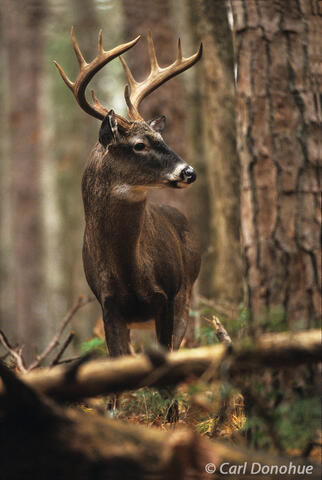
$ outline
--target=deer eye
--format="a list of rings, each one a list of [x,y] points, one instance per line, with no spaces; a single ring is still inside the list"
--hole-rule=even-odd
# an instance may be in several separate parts
[[[143,151],[146,147],[146,145],[142,142],[138,142],[133,146],[135,147],[133,147],[135,151]]]

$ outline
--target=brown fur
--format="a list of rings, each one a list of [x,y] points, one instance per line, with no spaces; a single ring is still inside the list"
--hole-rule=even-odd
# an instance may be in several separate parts
[[[110,355],[115,356],[129,353],[129,326],[154,320],[158,341],[168,348],[179,348],[186,329],[192,287],[200,269],[200,256],[198,246],[185,217],[174,207],[147,202],[147,192],[149,188],[167,186],[188,186],[178,178],[177,184],[169,180],[175,170],[188,165],[163,142],[161,135],[144,122],[133,122],[127,131],[117,131],[117,138],[113,138],[113,131],[108,124],[102,125],[101,136],[106,139],[106,146],[98,142],[92,152],[83,175],[82,187],[86,224],[83,249],[84,268],[87,280],[102,307],[106,339]],[[142,140],[146,146],[145,152],[135,152],[133,145]]]

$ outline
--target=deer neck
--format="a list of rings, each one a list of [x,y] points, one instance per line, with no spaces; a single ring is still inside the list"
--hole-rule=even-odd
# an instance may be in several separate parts
[[[134,284],[139,276],[140,263],[142,260],[139,256],[139,245],[146,212],[146,195],[145,190],[124,185],[110,186],[102,195],[83,195],[84,200],[86,227],[85,238],[88,249],[102,267],[109,270],[125,285]]]
[[[106,272],[124,286],[135,283],[140,276],[140,266],[143,260],[139,254],[140,244],[146,216],[146,191],[141,187],[134,187],[119,181],[122,172],[114,174],[119,160],[111,157],[106,162],[106,151],[97,143],[92,152],[83,174],[82,185],[82,192],[86,225],[84,239],[84,252],[89,262],[98,267],[101,272]]]
[[[138,249],[146,211],[146,194],[142,191],[137,191],[127,186],[121,186],[113,187],[106,200],[106,204],[104,214],[104,234],[108,240],[113,252],[117,257],[118,262],[123,258],[129,265],[137,260]]]

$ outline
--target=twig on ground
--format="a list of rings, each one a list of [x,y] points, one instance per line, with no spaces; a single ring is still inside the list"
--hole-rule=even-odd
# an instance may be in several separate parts
[[[212,324],[217,338],[220,343],[227,345],[232,345],[232,340],[225,328],[217,317],[213,315],[211,320],[205,317],[203,317],[207,322]],[[228,416],[229,403],[228,398],[222,397],[219,408],[219,412],[217,416],[217,420],[214,432],[218,432],[222,427]],[[204,373],[201,378],[201,381],[208,382],[213,375],[213,370],[214,366],[210,365],[208,369]]]
[[[52,351],[59,343],[59,340],[66,327],[71,320],[79,309],[86,305],[94,300],[93,298],[85,298],[81,295],[78,300],[72,308],[68,311],[63,320],[58,330],[53,338],[49,344],[30,366],[28,367],[28,371],[32,370],[39,366],[41,363]]]
[[[230,336],[227,331],[218,318],[219,317],[213,316],[211,320],[205,316],[200,317],[206,321],[214,327],[215,333],[217,338],[219,342],[224,344],[227,345],[232,345],[232,341]]]
[[[75,332],[71,331],[67,338],[60,349],[55,357],[50,364],[50,366],[54,366],[58,364],[63,354],[68,347],[75,335]]]
[[[220,321],[216,316],[212,316],[212,323],[214,327],[217,338],[220,342],[228,345],[232,344],[232,340],[227,331]]]
[[[15,347],[15,348],[11,346],[7,338],[2,330],[0,330],[0,340],[3,346],[6,350],[16,361],[17,368],[18,368],[20,372],[25,373],[29,370],[26,368],[22,354],[22,351],[23,347]]]

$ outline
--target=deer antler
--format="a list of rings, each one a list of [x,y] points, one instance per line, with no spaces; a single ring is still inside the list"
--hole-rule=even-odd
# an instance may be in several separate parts
[[[127,110],[130,119],[134,121],[136,120],[143,121],[143,119],[138,110],[139,105],[144,98],[161,85],[171,78],[186,70],[192,66],[201,58],[202,52],[202,44],[200,44],[199,51],[187,59],[182,56],[182,52],[180,38],[178,41],[178,49],[177,58],[174,63],[165,68],[161,68],[158,64],[156,56],[154,44],[152,38],[151,32],[148,32],[147,38],[151,69],[149,76],[143,82],[137,82],[134,78],[129,68],[124,59],[120,55],[120,59],[127,77],[128,83],[125,88],[125,97],[128,108]]]
[[[74,83],[67,76],[60,65],[55,60],[54,62],[59,71],[61,76],[65,83],[72,92],[81,108],[87,113],[99,119],[103,119],[109,111],[100,104],[93,90],[91,92],[94,103],[92,105],[88,103],[85,95],[85,91],[88,84],[93,77],[102,67],[115,58],[125,52],[136,44],[140,38],[139,36],[130,42],[120,45],[109,51],[104,51],[102,44],[102,30],[99,31],[98,40],[98,54],[89,64],[85,61],[78,44],[74,33],[74,29],[72,26],[71,33],[71,37],[74,50],[80,66],[80,71]],[[119,115],[117,115],[118,122],[122,124],[128,124],[127,120]]]

